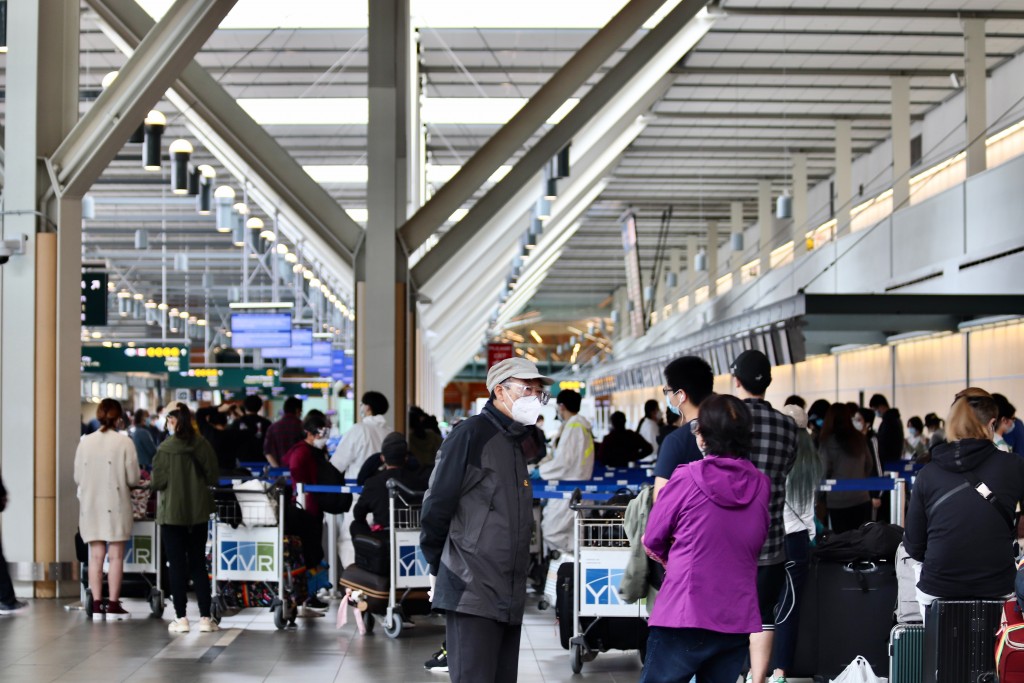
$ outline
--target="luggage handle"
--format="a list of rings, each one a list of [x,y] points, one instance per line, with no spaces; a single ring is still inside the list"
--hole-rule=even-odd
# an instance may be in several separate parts
[[[853,573],[860,588],[863,593],[870,593],[870,588],[865,574],[877,571],[879,567],[873,562],[852,562],[844,565],[844,570]]]

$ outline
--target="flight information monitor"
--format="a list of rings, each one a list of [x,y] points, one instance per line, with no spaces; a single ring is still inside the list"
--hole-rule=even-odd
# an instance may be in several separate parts
[[[291,347],[292,343],[292,318],[291,313],[232,313],[231,320],[232,345],[237,348]]]
[[[262,356],[267,359],[304,360],[310,359],[313,354],[313,333],[311,329],[303,328],[293,328],[291,332],[291,346],[285,347],[267,347],[262,349]]]

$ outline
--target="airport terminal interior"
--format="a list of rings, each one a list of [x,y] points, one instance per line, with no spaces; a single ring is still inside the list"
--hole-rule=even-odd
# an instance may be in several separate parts
[[[873,516],[902,524],[929,442],[966,386],[1000,395],[996,445],[1020,452],[1024,444],[1011,404],[1024,405],[1024,4],[1014,0],[86,0],[0,0],[0,540],[17,599],[6,606],[0,581],[0,681],[447,681],[445,667],[429,667],[445,638],[445,616],[430,613],[416,502],[391,499],[381,593],[345,582],[352,549],[349,512],[325,515],[322,564],[308,568],[310,539],[284,532],[296,467],[273,457],[262,431],[301,401],[294,443],[360,458],[336,483],[335,497],[363,491],[358,465],[387,447],[353,445],[372,425],[407,436],[411,455],[426,447],[422,489],[438,446],[493,398],[489,368],[529,366],[553,381],[540,409],[542,454],[558,456],[574,401],[593,458],[622,413],[628,430],[667,429],[674,393],[663,371],[674,358],[696,355],[710,366],[714,393],[735,394],[736,358],[754,351],[772,366],[765,399],[778,409],[797,394],[817,444],[815,401],[865,410],[869,435],[894,415],[907,451],[868,474],[887,487]],[[176,634],[155,492],[135,491],[121,620],[89,587],[78,458],[114,400],[138,454],[124,489],[151,479],[136,432],[155,448],[185,415],[214,446],[222,472],[201,573],[212,578],[215,632],[200,632],[197,601],[189,594],[190,633]],[[540,531],[541,514],[563,504],[572,521],[577,587],[587,561],[583,535],[592,513],[570,511],[564,500],[581,487],[584,507],[655,481],[657,443],[620,470],[598,465],[591,482],[533,473],[534,531],[517,681],[640,681],[648,626],[645,602],[622,603],[610,578],[603,612],[580,595],[559,618],[557,566]],[[252,458],[235,442],[225,468],[220,446],[249,428],[261,438]],[[621,550],[607,576],[621,576],[629,544],[619,528],[598,550]],[[584,633],[593,620],[631,624],[627,640]],[[788,681],[809,681],[826,671],[809,664],[790,671]],[[887,654],[871,662],[880,678],[890,676]],[[875,648],[890,653],[888,623]]]

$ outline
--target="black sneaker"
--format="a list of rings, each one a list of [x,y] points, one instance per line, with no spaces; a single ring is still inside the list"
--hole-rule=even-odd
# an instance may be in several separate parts
[[[329,605],[323,602],[316,597],[311,595],[303,605],[308,609],[319,611],[326,611],[329,609]]]
[[[440,650],[433,654],[431,658],[424,664],[424,668],[428,671],[433,672],[446,673],[449,671],[447,659],[447,652],[445,648],[441,648]]]
[[[19,613],[27,609],[29,605],[25,602],[15,600],[8,604],[0,604],[0,615],[7,615]]]

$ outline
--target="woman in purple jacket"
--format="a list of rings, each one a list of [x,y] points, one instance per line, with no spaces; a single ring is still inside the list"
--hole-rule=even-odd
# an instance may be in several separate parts
[[[701,403],[695,435],[705,459],[677,467],[652,508],[644,537],[646,553],[666,567],[666,576],[649,620],[651,626],[641,683],[687,682],[695,674],[699,683],[735,683],[747,657],[749,634],[762,631],[756,586],[757,559],[768,532],[770,480],[751,463],[752,420],[749,411],[737,397],[714,394]]]

